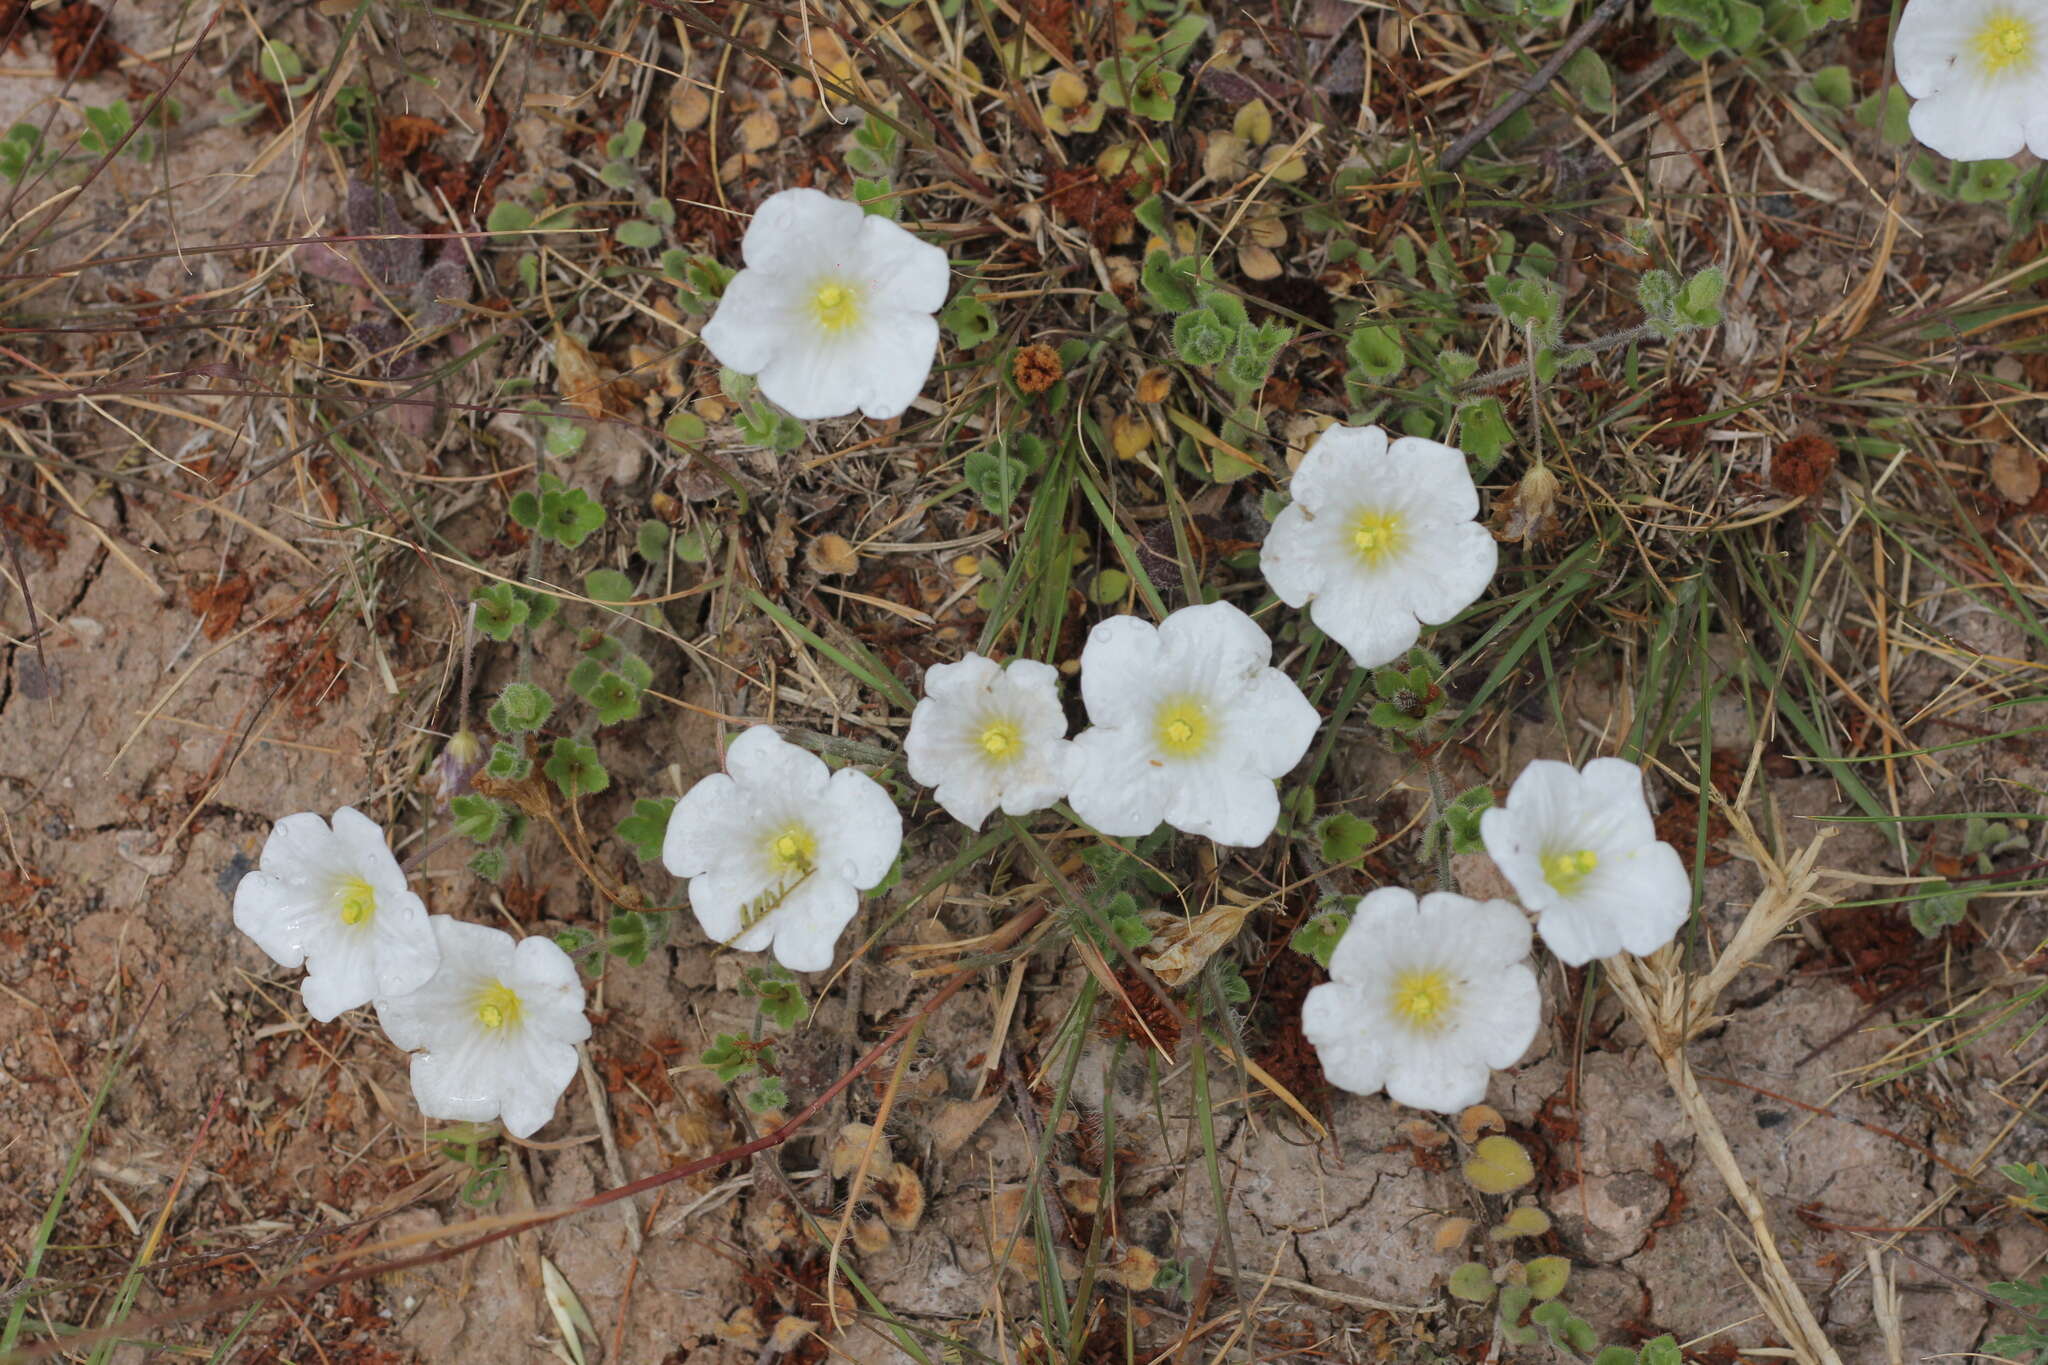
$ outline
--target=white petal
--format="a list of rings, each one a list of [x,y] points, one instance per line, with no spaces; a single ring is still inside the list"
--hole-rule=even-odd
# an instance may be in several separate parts
[[[1602,824],[1616,843],[1635,847],[1656,839],[1654,818],[1649,809],[1642,770],[1637,765],[1618,758],[1604,757],[1592,760],[1581,771],[1578,799],[1584,809],[1598,812]]]
[[[1354,909],[1350,925],[1331,956],[1330,971],[1333,980],[1358,983],[1368,979],[1384,954],[1384,943],[1388,934],[1413,921],[1418,912],[1418,899],[1412,891],[1398,887],[1381,887],[1365,895]]]
[[[1231,704],[1224,725],[1231,758],[1262,778],[1279,779],[1292,770],[1306,753],[1321,724],[1321,716],[1288,675],[1275,667],[1263,668],[1249,687]]]
[[[1524,961],[1532,949],[1532,931],[1528,919],[1515,905],[1503,900],[1477,902],[1456,893],[1433,892],[1420,897],[1419,924],[1429,935],[1454,937],[1457,959],[1475,968],[1500,969]]]
[[[820,806],[816,826],[819,868],[862,889],[873,887],[886,876],[902,844],[902,817],[885,789],[871,778],[855,769],[844,769],[832,775]]]
[[[330,824],[336,840],[345,851],[359,876],[374,883],[384,874],[403,880],[395,857],[390,851],[381,827],[352,808],[344,806],[336,810]]]
[[[1004,675],[1004,668],[993,660],[971,651],[958,662],[934,665],[925,671],[923,686],[926,699],[956,705],[966,704],[986,694],[996,687]],[[917,724],[913,717],[913,730]],[[925,709],[921,702],[918,709]]]
[[[1464,521],[1453,524],[1428,527],[1426,540],[1413,546],[1404,558],[1404,596],[1410,610],[1425,623],[1435,625],[1450,621],[1483,595],[1496,573],[1499,547],[1489,531],[1474,521]]]
[[[1161,648],[1158,632],[1151,624],[1131,615],[1118,615],[1099,622],[1091,630],[1081,654],[1080,678],[1083,700],[1090,720],[1097,726],[1121,725],[1149,718]]]
[[[989,815],[1003,802],[1003,792],[994,776],[985,771],[956,771],[944,781],[933,785],[933,800],[954,819],[970,829],[981,830]]]
[[[1399,1056],[1394,1060],[1386,1079],[1386,1090],[1390,1099],[1413,1108],[1442,1113],[1456,1113],[1484,1101],[1492,1072],[1478,1061],[1452,1062],[1440,1057]]]
[[[759,373],[811,321],[799,311],[800,301],[785,279],[777,279],[760,270],[743,269],[727,285],[711,317],[700,330],[699,338],[721,364],[747,376]]]
[[[496,1099],[506,1130],[515,1138],[527,1138],[551,1120],[560,1100],[579,1069],[576,1048],[561,1040],[528,1036],[520,1041],[501,1062],[496,1078]]]
[[[1474,994],[1466,1021],[1469,1037],[1484,1062],[1494,1070],[1506,1069],[1516,1064],[1534,1040],[1541,1024],[1542,1003],[1540,988],[1532,968],[1518,962],[1485,982],[1485,989]]]
[[[774,952],[778,962],[793,971],[816,972],[831,968],[837,939],[858,910],[860,896],[852,885],[835,878],[814,876],[775,914]]]
[[[723,866],[688,880],[688,903],[702,931],[713,943],[745,951],[758,951],[769,943],[774,930],[765,920],[754,923],[744,935],[741,931],[743,906],[755,903],[771,891],[772,882],[756,865],[735,859],[732,866]]]
[[[1280,811],[1277,787],[1272,779],[1248,772],[1220,769],[1174,783],[1163,815],[1166,822],[1176,828],[1229,846],[1250,847],[1263,843],[1275,829]]]
[[[944,305],[950,286],[951,272],[946,251],[922,240],[887,217],[864,213],[860,227],[861,277],[877,303],[895,309],[933,314]]]
[[[415,1099],[423,1116],[459,1122],[486,1122],[499,1116],[500,1104],[495,1089],[486,1084],[487,1078],[465,1057],[452,1053],[416,1053],[410,1065],[410,1079]]]
[[[1415,613],[1400,597],[1375,585],[1355,580],[1337,583],[1314,599],[1310,607],[1310,617],[1316,627],[1338,643],[1361,667],[1376,668],[1403,658],[1419,639],[1420,628]]]
[[[939,326],[930,314],[902,310],[879,311],[866,320],[857,343],[864,361],[857,404],[870,419],[884,420],[901,416],[918,396],[929,376],[939,341]]]
[[[1326,507],[1348,504],[1369,478],[1388,448],[1387,432],[1377,426],[1357,427],[1338,425],[1326,429],[1306,452],[1290,482],[1289,491],[1293,499],[1313,512],[1322,512]]]
[[[861,260],[866,212],[858,205],[809,188],[794,188],[771,195],[758,206],[742,241],[742,254],[748,266],[771,276],[813,275],[822,268],[846,269]]]
[[[1099,726],[1082,732],[1073,742],[1074,770],[1068,802],[1082,821],[1101,833],[1117,837],[1138,837],[1152,833],[1163,820],[1173,785],[1172,776],[1164,766],[1154,763],[1138,738],[1118,729]]]
[[[1188,606],[1170,613],[1157,629],[1163,649],[1179,657],[1201,660],[1217,677],[1251,679],[1271,660],[1272,640],[1251,616],[1227,601]]]
[[[290,883],[273,874],[259,870],[246,873],[236,887],[233,905],[234,926],[281,966],[295,969],[304,962],[311,920],[331,914],[328,891]]]
[[[748,832],[747,805],[736,782],[724,773],[713,773],[697,781],[674,806],[664,833],[662,860],[669,873],[678,877],[695,878],[732,860]]]
[[[805,421],[845,416],[860,408],[871,384],[869,371],[877,362],[874,356],[864,353],[853,332],[837,336],[812,325],[794,327],[756,377],[762,393],[792,416]]]
[[[1638,956],[1652,953],[1671,941],[1689,917],[1692,897],[1691,879],[1680,855],[1668,844],[1657,842],[1643,846],[1627,857],[1623,868],[1629,890],[1630,912],[1619,918],[1621,946]]]
[[[1285,507],[1275,519],[1261,548],[1260,561],[1261,572],[1277,597],[1288,606],[1300,608],[1325,589],[1328,581],[1327,563],[1314,522],[1303,505],[1297,502]]]
[[[1401,505],[1413,515],[1421,514],[1438,521],[1469,521],[1478,515],[1479,501],[1465,455],[1454,447],[1410,435],[1395,439],[1374,468],[1374,476],[1398,495]]]
[[[1554,900],[1539,916],[1537,929],[1545,944],[1559,960],[1569,966],[1581,966],[1590,961],[1611,956],[1622,949],[1621,931],[1614,919],[1603,908],[1579,898]]]
[[[755,725],[743,732],[727,748],[723,767],[751,795],[771,794],[801,800],[822,797],[832,772],[818,756],[782,738],[772,725]]]
[[[309,1015],[319,1022],[329,1022],[347,1010],[369,1003],[376,997],[377,978],[374,969],[374,958],[367,938],[360,938],[350,951],[323,954],[318,965],[303,978],[301,993]]]
[[[393,897],[379,895],[376,913],[366,926],[370,931],[374,961],[373,971],[377,995],[400,995],[421,987],[436,973],[440,954],[425,906],[418,896],[408,891]]]
[[[2011,92],[1972,80],[1958,80],[1936,94],[1916,102],[1909,112],[1909,125],[1917,140],[1952,160],[1971,161],[2006,159],[2026,149],[2026,132],[2022,107]]]
[[[1303,1000],[1301,1024],[1304,1036],[1315,1047],[1326,1078],[1337,1087],[1358,1094],[1372,1094],[1384,1086],[1387,1055],[1366,1026],[1367,1007],[1355,992],[1337,983],[1323,983],[1311,989]]]
[[[1063,739],[1039,740],[1019,766],[1023,771],[1007,776],[1001,787],[1001,807],[1008,815],[1019,816],[1042,810],[1066,798],[1071,788],[1074,759],[1072,742]]]

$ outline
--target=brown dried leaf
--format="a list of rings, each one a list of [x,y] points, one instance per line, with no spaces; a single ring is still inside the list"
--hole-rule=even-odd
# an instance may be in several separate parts
[[[948,1157],[960,1149],[985,1123],[1002,1098],[1000,1093],[991,1093],[979,1099],[954,1102],[944,1106],[930,1122],[927,1130],[939,1155]]]
[[[1459,1115],[1459,1131],[1461,1139],[1469,1145],[1477,1143],[1481,1134],[1488,1132],[1502,1132],[1506,1129],[1504,1120],[1498,1111],[1487,1105],[1481,1104],[1470,1107]]]
[[[1473,1227],[1473,1220],[1461,1217],[1447,1217],[1439,1224],[1433,1238],[1434,1249],[1439,1252],[1447,1251],[1460,1245],[1469,1237]]]
[[[1162,936],[1166,941],[1161,950],[1141,959],[1167,986],[1178,989],[1191,981],[1211,957],[1235,937],[1253,906],[1247,903],[1218,905]]]
[[[1134,459],[1150,446],[1154,434],[1150,423],[1137,414],[1119,414],[1111,420],[1111,433],[1113,449],[1118,458],[1127,460]]]
[[[742,120],[737,131],[738,142],[745,152],[761,152],[774,145],[779,137],[779,126],[773,114],[765,109],[759,110]]]
[[[1255,281],[1266,281],[1278,278],[1282,272],[1282,267],[1275,253],[1266,247],[1257,245],[1248,245],[1239,247],[1237,254],[1239,267],[1246,277]]]
[[[806,548],[805,561],[813,571],[821,575],[834,576],[850,575],[858,571],[860,560],[851,543],[844,537],[837,534],[830,533],[814,538]]]
[[[828,1155],[828,1168],[834,1179],[849,1178],[860,1164],[874,1130],[871,1125],[864,1123],[848,1123],[842,1127],[840,1134],[833,1142]],[[876,1141],[873,1165],[878,1167],[885,1162],[893,1165],[893,1155],[886,1136]]]
[[[2027,504],[2040,492],[2043,478],[2040,458],[2017,444],[2003,444],[1994,451],[1989,464],[1990,479],[1999,494],[2010,503]]]
[[[679,132],[687,133],[703,125],[709,117],[711,105],[708,93],[694,82],[678,81],[671,93],[668,110],[672,126]]]
[[[1149,370],[1140,377],[1137,384],[1137,396],[1139,403],[1154,404],[1164,401],[1171,391],[1172,383],[1172,373],[1163,367]]]
[[[605,376],[592,353],[576,338],[558,325],[554,334],[553,354],[561,397],[594,420],[606,417],[604,400],[607,386]]]

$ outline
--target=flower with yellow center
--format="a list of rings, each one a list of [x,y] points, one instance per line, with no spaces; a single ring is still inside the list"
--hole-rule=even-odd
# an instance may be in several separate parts
[[[1598,854],[1589,848],[1571,851],[1544,854],[1541,863],[1545,881],[1562,896],[1574,895],[1599,864]]]
[[[1377,567],[1401,552],[1404,547],[1405,537],[1402,519],[1396,514],[1361,511],[1354,520],[1351,538],[1353,549],[1360,561],[1369,567]]]
[[[1180,696],[1167,698],[1157,709],[1154,724],[1157,743],[1162,753],[1176,759],[1189,759],[1199,757],[1211,746],[1214,729],[1207,708],[1199,697]]]
[[[2027,62],[2034,43],[2033,27],[2025,20],[2010,10],[1998,10],[1989,15],[1978,30],[1971,44],[1986,75],[1998,76]]]
[[[2048,0],[1907,0],[1895,32],[1893,54],[1898,81],[1914,100],[1907,119],[1915,138],[1938,153],[1960,162],[2005,160],[2027,149],[2048,158]]]
[[[933,788],[937,803],[959,822],[978,829],[997,808],[1013,816],[1041,810],[1067,795],[1071,749],[1056,669],[1034,660],[1014,660],[1006,667],[975,652],[958,662],[932,666],[924,676],[924,696],[914,709],[904,747],[912,780]]]
[[[1417,1029],[1432,1030],[1443,1027],[1454,1002],[1452,987],[1444,972],[1436,969],[1413,969],[1395,975],[1392,991],[1392,1009],[1397,1018]]]
[[[301,990],[308,1012],[323,1023],[384,993],[411,990],[433,974],[438,956],[424,903],[412,892],[378,825],[347,806],[335,812],[331,822],[312,812],[289,815],[274,825],[256,868],[243,877],[234,890],[234,925],[280,965],[307,969]]]
[[[898,417],[915,401],[929,375],[940,338],[935,314],[944,303],[952,280],[947,253],[883,215],[866,213],[861,205],[804,187],[772,194],[756,208],[741,245],[746,266],[727,282],[699,337],[721,365],[757,379],[761,395],[801,421],[837,417],[856,412],[878,419]]]
[[[1132,616],[1115,616],[1094,626],[1081,655],[1081,686],[1091,726],[1074,740],[1077,766],[1068,800],[1082,820],[1105,835],[1137,838],[1164,824],[1232,846],[1254,846],[1269,838],[1280,816],[1276,783],[1301,760],[1321,720],[1289,675],[1270,665],[1272,643],[1257,622],[1233,604],[1219,602],[1187,607],[1172,613],[1156,626]]]
[[[353,926],[361,925],[372,918],[376,911],[376,892],[369,882],[360,877],[351,876],[343,879],[340,887],[338,900],[340,917],[344,925]]]
[[[1575,966],[1624,951],[1647,955],[1670,941],[1688,917],[1692,883],[1677,850],[1658,840],[1638,766],[1615,758],[1599,758],[1577,771],[1567,764],[1542,759],[1529,763],[1515,780],[1504,803],[1481,814],[1481,834],[1488,853],[1529,910],[1538,914],[1538,933],[1562,962]]]
[[[1383,1090],[1399,1104],[1452,1113],[1484,1100],[1491,1071],[1512,1066],[1529,1046],[1540,1023],[1541,1003],[1534,974],[1527,962],[1532,936],[1524,914],[1505,901],[1478,902],[1449,892],[1418,896],[1403,888],[1381,888],[1362,898],[1329,960],[1329,982],[1313,987],[1303,1002],[1301,1024],[1331,1084],[1362,1095]]]
[[[411,1087],[422,1114],[431,1119],[477,1122],[501,1119],[512,1136],[525,1138],[544,1126],[579,1067],[577,1045],[590,1036],[584,989],[575,964],[552,939],[542,935],[518,940],[495,928],[434,915],[430,923],[441,955],[437,972],[416,991],[376,1000],[378,1019],[393,1044],[411,1053]]]
[[[856,287],[837,281],[829,281],[817,287],[811,298],[812,313],[820,328],[829,333],[837,333],[856,323],[860,316],[860,298]]]
[[[1378,426],[1337,426],[1325,430],[1303,456],[1289,484],[1292,501],[1276,517],[1261,549],[1260,567],[1275,594],[1290,607],[1307,609],[1313,623],[1363,666],[1375,668],[1400,660],[1418,642],[1422,626],[1450,622],[1483,594],[1496,569],[1498,552],[1493,535],[1476,520],[1480,503],[1463,454],[1452,447],[1414,437],[1393,438]]]
[[[711,942],[748,953],[772,948],[780,964],[793,970],[816,971],[831,967],[837,936],[858,910],[861,892],[877,885],[888,873],[902,844],[902,820],[885,788],[852,767],[832,772],[819,757],[785,740],[769,725],[751,727],[734,739],[725,754],[724,771],[704,776],[674,805],[664,836],[662,860],[671,873],[688,879],[689,908]]]
[[[476,1018],[485,1028],[494,1030],[518,1025],[521,1015],[521,1001],[519,995],[501,982],[493,980],[476,996]]]

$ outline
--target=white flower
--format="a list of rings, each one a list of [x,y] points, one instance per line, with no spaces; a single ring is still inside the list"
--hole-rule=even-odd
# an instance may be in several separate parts
[[[1058,695],[1058,671],[1045,663],[1019,659],[1004,667],[972,651],[961,662],[932,666],[924,676],[925,697],[915,707],[904,746],[911,778],[935,789],[935,800],[957,820],[977,830],[998,805],[1010,816],[1039,811],[1066,796],[1069,787],[1072,745],[1066,738],[1067,723]]]
[[[439,958],[423,902],[410,888],[379,827],[352,807],[336,810],[331,825],[315,813],[296,813],[278,821],[265,842],[257,869],[246,874],[234,890],[233,923],[268,955],[284,967],[307,967],[301,995],[311,1017],[323,1023],[382,994],[402,993],[418,987],[432,975]]]
[[[1657,840],[1639,768],[1618,758],[1599,758],[1578,772],[1565,762],[1532,760],[1513,783],[1505,804],[1482,813],[1481,832],[1486,849],[1528,909],[1539,916],[1538,933],[1560,961],[1576,966],[1626,950],[1643,956],[1669,943],[1688,916],[1692,886],[1685,866],[1674,848]]]
[[[1483,1101],[1491,1071],[1512,1066],[1535,1038],[1542,1008],[1536,977],[1526,962],[1532,939],[1526,916],[1505,900],[1479,902],[1451,893],[1431,893],[1419,899],[1405,888],[1381,888],[1362,898],[1330,961],[1331,981],[1313,988],[1303,1002],[1302,1027],[1332,1084],[1365,1095],[1383,1089],[1399,1104],[1452,1113]]]
[[[945,301],[951,277],[946,253],[888,219],[813,189],[792,189],[773,194],[758,207],[742,243],[745,267],[729,283],[700,337],[721,363],[743,374],[757,375],[763,393],[798,419],[839,417],[858,408],[875,419],[899,416],[917,396],[928,375],[939,339],[934,314]]]
[[[479,1122],[501,1117],[508,1132],[523,1139],[545,1125],[579,1067],[576,1046],[591,1035],[584,1011],[585,992],[572,959],[548,937],[513,938],[502,930],[438,915],[430,920],[440,951],[440,968],[426,984],[408,994],[377,998],[378,1022],[396,1047],[412,1052],[411,1083],[422,1114],[437,1119]]]
[[[1899,21],[1893,48],[1899,82],[1916,101],[1909,114],[1910,129],[1921,142],[1951,159],[1966,161],[2004,159],[2029,147],[2037,156],[2048,157],[2048,0],[1909,0]]]
[[[1308,606],[1313,623],[1367,668],[1399,660],[1417,641],[1420,625],[1448,622],[1482,594],[1495,572],[1498,552],[1492,535],[1475,521],[1479,499],[1461,451],[1413,436],[1390,441],[1382,428],[1339,426],[1328,428],[1307,451],[1289,485],[1293,502],[1277,516],[1261,551],[1261,569],[1278,598],[1292,607]]]
[[[1255,846],[1272,834],[1280,812],[1276,782],[1300,760],[1319,726],[1319,715],[1288,676],[1270,665],[1271,641],[1254,621],[1234,605],[1214,603],[1175,610],[1157,627],[1132,616],[1116,616],[1095,625],[1081,655],[1081,691],[1092,726],[1076,737],[1070,803],[1080,818],[1102,833],[1123,837],[1149,834],[1162,822],[1226,845]]]
[[[888,874],[902,842],[902,818],[884,788],[853,768],[832,773],[818,757],[784,740],[764,724],[747,729],[727,748],[724,772],[702,778],[674,807],[664,837],[662,860],[672,874],[689,879],[689,902],[704,933],[724,946],[752,952],[772,946],[778,962],[794,971],[818,971],[831,967],[835,939],[857,911],[860,891],[875,887]]]

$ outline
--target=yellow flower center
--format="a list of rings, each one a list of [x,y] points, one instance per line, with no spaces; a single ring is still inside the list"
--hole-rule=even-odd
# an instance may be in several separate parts
[[[768,849],[771,859],[783,870],[807,873],[812,869],[817,851],[816,837],[806,828],[800,825],[791,825],[769,840]]]
[[[1191,697],[1171,698],[1161,706],[1155,716],[1155,737],[1158,747],[1167,754],[1176,758],[1190,758],[1201,754],[1210,744],[1213,728],[1207,709],[1199,699]]]
[[[1575,851],[1546,854],[1541,859],[1541,866],[1546,880],[1560,895],[1572,895],[1598,865],[1598,856],[1593,850],[1583,849]]]
[[[485,1028],[495,1030],[517,1024],[521,1016],[521,1002],[518,994],[502,983],[494,981],[491,985],[478,992],[475,1001],[476,1018]]]
[[[1351,538],[1352,547],[1359,560],[1369,567],[1375,567],[1400,550],[1405,542],[1406,534],[1400,518],[1396,515],[1367,512],[1359,515],[1353,523]]]
[[[339,915],[343,923],[349,926],[358,926],[368,921],[374,916],[377,906],[375,891],[367,881],[359,877],[350,876],[341,882],[338,900]]]
[[[979,735],[976,742],[990,760],[999,763],[1005,763],[1015,758],[1021,749],[1021,737],[1017,727],[1007,721],[997,720],[988,724]]]
[[[847,285],[834,281],[819,286],[812,295],[811,308],[818,325],[827,332],[837,332],[853,324],[859,317],[859,298],[857,292]]]
[[[1453,989],[1445,973],[1439,970],[1411,970],[1397,975],[1393,982],[1392,1007],[1396,1016],[1411,1027],[1427,1030],[1441,1027],[1453,1002]]]
[[[2012,11],[2001,9],[1992,13],[1971,41],[1986,74],[1996,76],[2028,61],[2034,45],[2034,35],[2031,25]]]

